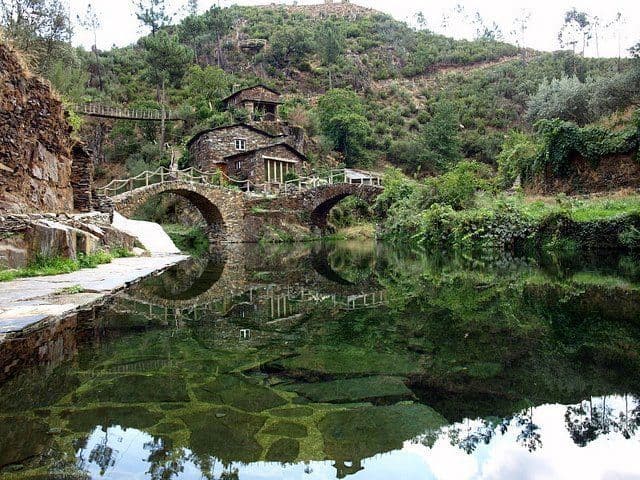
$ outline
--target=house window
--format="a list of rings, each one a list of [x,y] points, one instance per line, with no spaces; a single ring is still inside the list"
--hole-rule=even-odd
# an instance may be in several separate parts
[[[240,161],[236,161],[236,170],[240,170],[242,166],[242,162]]]
[[[247,150],[246,149],[246,140],[244,139],[235,139],[235,146],[236,150],[243,151]]]

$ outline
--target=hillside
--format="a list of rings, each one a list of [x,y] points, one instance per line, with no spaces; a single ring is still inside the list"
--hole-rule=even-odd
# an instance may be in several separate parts
[[[327,158],[363,166],[395,164],[408,172],[432,173],[448,167],[424,154],[424,136],[441,110],[448,110],[448,126],[458,130],[459,158],[475,159],[495,166],[506,133],[513,128],[529,130],[532,124],[525,117],[528,102],[544,81],[573,75],[582,81],[610,77],[630,68],[632,61],[582,58],[566,51],[551,53],[520,51],[517,47],[488,38],[472,41],[456,40],[426,31],[415,30],[385,14],[349,3],[328,5],[213,8],[202,15],[186,17],[180,24],[162,28],[158,34],[142,38],[133,46],[94,53],[80,49],[68,52],[75,67],[69,69],[53,68],[52,81],[72,102],[96,102],[116,106],[159,108],[161,76],[166,86],[165,103],[172,109],[181,111],[186,121],[170,125],[165,139],[173,146],[184,145],[190,137],[202,129],[242,120],[245,112],[224,112],[219,100],[236,88],[262,82],[283,92],[286,100],[280,111],[286,120],[306,128],[313,162],[323,164]],[[132,173],[157,164],[162,153],[154,142],[160,137],[157,126],[124,122],[87,122],[80,133],[97,153],[101,166],[98,172],[108,176],[113,169],[120,174],[124,163]],[[357,155],[349,155],[337,144],[329,140],[318,119],[318,99],[331,89],[352,89],[360,97],[361,111],[368,124],[361,132]],[[174,65],[157,66],[152,59],[175,59]]]

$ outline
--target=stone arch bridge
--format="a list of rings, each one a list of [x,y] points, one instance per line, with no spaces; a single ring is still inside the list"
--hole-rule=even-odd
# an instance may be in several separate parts
[[[154,181],[159,172],[146,172],[133,179],[116,181],[115,187],[109,185],[99,190],[101,194],[110,197],[114,210],[127,217],[133,216],[138,209],[156,195],[172,194],[185,198],[198,210],[207,224],[211,243],[227,244],[259,241],[265,231],[296,226],[307,235],[311,234],[322,235],[329,231],[328,216],[332,208],[345,198],[354,196],[370,204],[384,191],[380,176],[360,178],[358,183],[351,183],[346,174],[330,176],[328,180],[319,177],[294,181],[275,189],[271,186],[246,184],[236,185],[220,181],[221,173],[204,174],[193,169],[183,172],[162,172],[160,181]]]

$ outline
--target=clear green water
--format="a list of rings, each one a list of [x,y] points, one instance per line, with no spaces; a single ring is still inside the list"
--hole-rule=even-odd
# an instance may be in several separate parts
[[[583,258],[572,264],[552,260],[542,268],[520,260],[503,260],[488,264],[468,259],[442,259],[406,249],[365,243],[306,246],[240,246],[211,261],[191,261],[131,289],[49,342],[53,357],[0,383],[0,478],[309,479],[405,479],[638,478],[640,474],[640,319],[640,264],[631,258]]]

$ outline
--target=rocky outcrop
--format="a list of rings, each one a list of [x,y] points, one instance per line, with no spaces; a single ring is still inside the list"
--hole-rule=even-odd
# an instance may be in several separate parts
[[[26,266],[38,257],[54,257],[77,258],[78,254],[92,254],[99,250],[109,250],[115,248],[123,248],[132,251],[136,238],[110,225],[110,215],[95,213],[93,214],[68,216],[51,214],[11,215],[0,215],[0,268],[21,268]]]
[[[37,77],[30,74],[15,52],[7,44],[0,43],[0,212],[71,212],[73,208],[73,192],[71,182],[72,161],[70,127],[65,118],[62,104],[54,95],[49,85]]]

